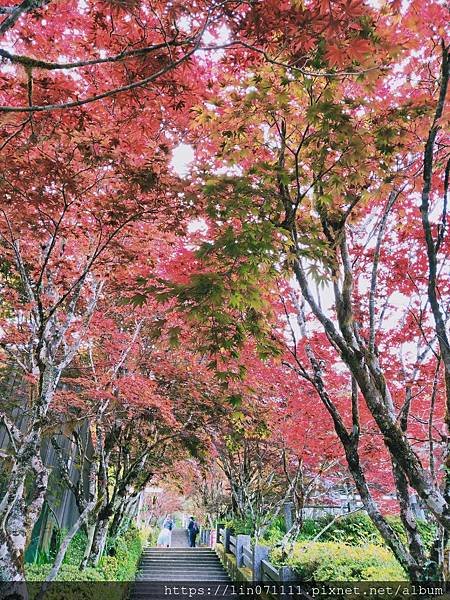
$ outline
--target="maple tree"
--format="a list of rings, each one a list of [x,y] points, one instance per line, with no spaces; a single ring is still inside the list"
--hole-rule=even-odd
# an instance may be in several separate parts
[[[0,418],[10,440],[4,468],[10,477],[0,504],[0,559],[6,580],[22,580],[24,553],[48,489],[48,470],[40,458],[44,441],[52,440],[64,482],[76,498],[80,515],[75,527],[86,527],[89,541],[83,565],[98,563],[109,535],[113,541],[125,524],[136,497],[149,481],[164,481],[164,470],[174,469],[188,496],[196,497],[190,476],[203,485],[198,501],[211,519],[228,509],[222,491],[230,492],[231,510],[243,517],[251,515],[258,536],[288,497],[294,501],[294,525],[287,538],[294,539],[301,527],[304,504],[318,489],[349,475],[369,515],[411,579],[440,576],[450,522],[448,429],[450,409],[449,293],[447,211],[450,174],[448,85],[450,40],[448,8],[438,2],[385,2],[378,6],[354,0],[180,2],[120,0],[52,3],[28,0],[1,8],[0,154],[1,331],[5,407]],[[438,526],[435,544],[427,555],[414,513],[411,491],[415,492]],[[179,179],[169,165],[178,143],[191,143],[197,157],[189,178]],[[63,438],[71,440],[80,472],[88,472],[88,491],[82,476],[74,483],[67,472]],[[407,535],[404,543],[384,516],[398,510]],[[220,467],[225,477],[217,490],[208,470]],[[17,377],[20,383],[10,394],[7,380]]]
[[[154,307],[147,306],[145,311],[135,312],[129,323],[126,314],[128,306],[112,313],[116,319],[122,311],[120,326],[112,321],[103,307],[102,314],[95,315],[90,330],[86,351],[80,355],[80,364],[74,363],[64,383],[75,392],[63,391],[56,396],[54,407],[66,423],[70,423],[71,416],[77,424],[80,414],[93,414],[89,420],[90,440],[94,446],[94,452],[89,453],[79,443],[80,433],[75,431],[74,436],[78,446],[79,472],[89,472],[89,497],[92,507],[88,514],[88,543],[82,565],[97,564],[102,555],[108,534],[112,544],[127,521],[130,509],[149,482],[186,454],[200,457],[202,446],[208,442],[203,437],[204,426],[214,413],[214,405],[210,402],[197,372],[195,382],[192,375],[182,374],[192,359],[187,353],[181,353],[168,363],[170,346],[164,348],[165,336],[161,335],[157,345],[153,329]],[[66,484],[73,490],[78,502],[80,515],[85,510],[87,502],[81,477],[73,485],[59,449]],[[73,396],[68,404],[72,409],[72,415],[67,415],[68,396]]]
[[[237,72],[225,58],[210,97],[197,111],[199,152],[212,167],[204,188],[209,240],[207,252],[198,251],[204,262],[203,269],[212,271],[216,260],[220,265],[218,288],[226,281],[227,265],[243,265],[232,272],[253,281],[254,290],[264,281],[268,284],[266,263],[293,276],[307,307],[295,308],[303,339],[307,336],[307,322],[324,332],[319,348],[331,345],[337,357],[319,360],[313,346],[305,344],[306,357],[292,367],[316,389],[332,419],[346,453],[348,466],[368,513],[412,579],[430,575],[437,564],[442,568],[449,510],[445,473],[436,479],[424,463],[440,445],[440,460],[446,456],[446,433],[434,440],[434,428],[442,432],[449,378],[443,361],[448,352],[446,291],[448,286],[446,219],[448,184],[448,102],[448,10],[434,2],[425,9],[413,1],[399,18],[399,6],[386,6],[378,14],[359,3],[354,3],[356,21],[344,34],[334,32],[339,44],[329,48],[323,31],[312,30],[310,43],[298,57],[294,32],[282,47],[281,59],[270,60],[269,51],[246,71]],[[378,434],[385,445],[408,541],[406,547],[387,524],[370,491],[359,456],[361,428],[359,404],[362,397]],[[434,556],[428,563],[412,509],[409,486],[415,490],[439,524]],[[349,406],[339,409],[323,382],[322,364],[337,362],[339,370],[346,373]],[[418,417],[410,411],[416,392],[426,404],[416,409],[422,415],[431,396],[431,411],[427,417],[428,433],[423,450],[417,451],[417,422],[410,427],[409,422]],[[314,9],[286,4],[280,23],[289,23],[288,14],[300,20],[314,18]],[[401,294],[407,313],[399,315],[393,302],[394,293]],[[261,293],[248,304],[245,294],[240,297],[242,311],[265,299]],[[418,392],[418,381],[433,372],[431,383]],[[250,33],[259,33],[265,15],[258,12],[258,27],[249,26]],[[416,202],[416,189],[421,190],[420,212]],[[406,254],[408,260],[400,269],[398,259]],[[315,283],[326,291],[314,291]],[[399,391],[405,385],[406,397]],[[390,243],[390,254],[383,246]]]
[[[133,136],[127,137],[130,114],[122,113],[125,136],[119,145],[117,123],[112,123],[99,129],[105,114],[97,111],[97,119],[73,114],[56,124],[49,119],[31,124],[32,136],[24,129],[7,145],[8,153],[2,156],[3,171],[2,238],[4,274],[3,332],[2,347],[10,364],[21,372],[29,388],[30,404],[26,432],[19,431],[6,413],[1,414],[14,450],[8,491],[2,504],[2,532],[6,532],[6,539],[2,541],[2,556],[11,560],[8,578],[20,577],[24,549],[41,508],[47,487],[48,473],[40,459],[40,450],[50,407],[62,375],[83,345],[108,274],[110,281],[126,280],[128,273],[121,263],[131,263],[142,247],[138,245],[144,234],[150,240],[170,226],[176,229],[185,200],[180,188],[164,167],[169,161],[167,139],[150,130],[151,142],[140,137],[140,145],[133,148]],[[37,483],[32,501],[24,502],[24,481],[33,473]],[[152,269],[152,257],[146,255],[144,267]]]

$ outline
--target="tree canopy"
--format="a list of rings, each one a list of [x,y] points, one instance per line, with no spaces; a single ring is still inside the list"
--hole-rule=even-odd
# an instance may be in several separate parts
[[[450,176],[450,13],[446,2],[334,0],[196,0],[190,3],[160,0],[27,0],[0,8],[0,245],[2,250],[0,272],[1,421],[9,441],[2,454],[7,476],[0,502],[0,564],[7,580],[23,579],[24,553],[47,494],[51,472],[41,457],[44,444],[53,445],[65,483],[74,495],[89,541],[82,567],[99,561],[108,535],[117,535],[138,493],[168,472],[187,489],[196,481],[198,501],[211,516],[223,502],[223,484],[228,486],[232,508],[242,518],[252,515],[257,536],[288,497],[295,503],[294,537],[302,526],[302,509],[311,497],[330,498],[343,483],[357,495],[384,540],[411,578],[435,577],[442,569],[450,525],[450,385],[448,196]],[[431,550],[425,547],[411,504],[418,497],[438,532]],[[82,474],[77,484],[69,479],[65,438]],[[403,540],[386,519],[388,513],[399,513],[407,536]],[[174,158],[181,147],[190,149],[194,160],[177,170]]]

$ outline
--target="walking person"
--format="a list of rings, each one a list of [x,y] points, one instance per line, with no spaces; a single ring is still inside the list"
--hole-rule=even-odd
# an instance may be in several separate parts
[[[173,545],[172,544],[172,531],[174,527],[174,522],[170,514],[167,514],[165,519],[163,523],[163,527],[164,527],[170,531],[169,540],[170,538],[169,546]]]
[[[163,523],[162,528],[159,534],[157,541],[157,547],[165,547],[169,548],[171,545],[172,531],[174,523],[170,515],[167,515]]]
[[[188,533],[189,542],[189,546],[192,548],[196,547],[196,538],[199,532],[199,527],[197,522],[196,521],[194,516],[191,516],[187,527]]]

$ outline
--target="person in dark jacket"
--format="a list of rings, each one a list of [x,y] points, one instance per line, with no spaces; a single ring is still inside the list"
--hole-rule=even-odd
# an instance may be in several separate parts
[[[187,527],[188,533],[189,542],[189,546],[193,548],[196,547],[196,538],[199,532],[199,527],[195,519],[195,517],[191,516]]]

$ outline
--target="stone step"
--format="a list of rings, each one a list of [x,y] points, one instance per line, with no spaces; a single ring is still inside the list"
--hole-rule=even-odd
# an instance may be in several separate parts
[[[211,568],[222,568],[220,562],[204,563],[197,563],[194,565],[191,563],[162,563],[154,561],[142,561],[140,564],[141,567],[145,567],[147,568],[152,566],[161,570],[170,570],[173,568],[183,568],[187,569],[196,567],[200,569]]]
[[[198,564],[204,564],[211,563],[220,562],[217,557],[205,557],[197,558],[193,560],[189,557],[161,557],[157,556],[153,557],[144,555],[142,558],[143,561],[152,562],[156,562],[170,564],[182,563],[185,562],[191,564],[195,563]]]
[[[174,555],[183,554],[191,554],[200,555],[204,554],[206,555],[211,554],[215,554],[215,552],[209,548],[148,548],[143,551],[147,554],[170,554]]]
[[[202,558],[214,557],[217,556],[214,552],[208,553],[204,553],[200,552],[198,553],[194,551],[190,552],[186,552],[180,553],[167,551],[169,552],[160,551],[162,552],[153,552],[147,551],[143,553],[143,556],[161,557],[159,556],[169,557],[175,559],[182,557],[187,557],[191,560],[196,560]]]
[[[157,573],[166,574],[170,573],[171,575],[174,573],[186,573],[188,579],[192,579],[193,577],[197,577],[197,575],[212,574],[219,575],[224,572],[223,569],[172,569],[169,571],[159,569],[155,567],[156,568],[150,569],[139,569],[138,573]]]
[[[220,562],[196,563],[195,564],[187,562],[175,562],[169,563],[154,561],[142,561],[139,565],[145,566],[149,566],[153,565],[161,569],[171,569],[172,567],[183,568],[189,568],[197,566],[202,569],[210,567],[213,568],[221,568]]]
[[[214,552],[213,548],[207,547],[201,547],[197,546],[192,548],[187,546],[185,547],[147,547],[145,551],[161,552],[165,551],[172,552],[198,552],[196,553],[205,552]]]
[[[138,571],[138,575],[158,574],[158,575],[170,577],[174,574],[187,574],[187,580],[192,580],[193,578],[200,577],[200,579],[202,575],[217,575],[219,576],[225,572],[219,569],[198,570],[184,569],[175,569],[170,571],[163,571],[156,569],[141,569]]]
[[[173,573],[187,573],[191,575],[188,579],[192,579],[192,576],[200,574],[205,573],[215,573],[219,574],[224,572],[223,569],[218,568],[198,569],[186,568],[186,567],[175,569],[167,570],[163,570],[156,567],[151,568],[147,567],[139,569],[138,573],[157,573],[169,575]]]
[[[162,557],[170,558],[176,560],[176,559],[185,557],[191,560],[196,560],[204,558],[213,558],[217,556],[215,553],[181,553],[159,552],[145,552],[141,556]]]
[[[210,553],[181,553],[159,552],[144,552],[141,556],[150,556],[155,558],[162,557],[169,558],[175,560],[182,558],[187,558],[190,560],[196,560],[208,558],[214,558],[218,556],[214,552]]]
[[[201,567],[197,567],[190,565],[184,565],[174,566],[171,568],[167,567],[163,567],[163,568],[159,565],[150,565],[140,565],[140,571],[149,570],[169,573],[173,571],[180,571],[180,570],[188,572],[190,571],[194,572],[201,571],[221,571],[222,567],[219,565],[212,565]]]
[[[181,558],[187,558],[190,560],[196,560],[206,558],[215,558],[217,555],[214,553],[207,553],[209,554],[203,553],[181,553],[159,552],[144,552],[141,556],[162,557],[169,558],[175,560]]]
[[[159,565],[148,564],[146,565],[139,565],[139,569],[142,571],[147,571],[150,569],[153,571],[157,570],[163,573],[171,572],[172,570],[177,571],[216,571],[222,571],[223,569],[221,565],[205,565],[201,566],[197,565],[172,565],[169,570],[169,566],[162,567]]]
[[[212,558],[197,560],[193,561],[188,559],[172,559],[156,558],[144,557],[141,562],[150,562],[154,563],[171,565],[172,564],[215,564],[221,562],[217,559]]]
[[[142,554],[142,558],[144,558],[147,560],[160,560],[176,562],[179,561],[188,561],[194,563],[200,561],[204,562],[207,561],[213,561],[218,560],[217,555],[199,556],[195,556],[181,555],[177,556],[163,555],[154,555]]]
[[[172,562],[187,561],[191,563],[202,562],[215,561],[219,559],[215,556],[194,557],[184,556],[180,556],[176,557],[170,556],[160,556],[146,555],[142,555],[142,559],[149,560],[161,561]]]
[[[215,582],[225,585],[231,581],[214,550],[208,547],[198,547],[194,548],[186,547],[187,537],[182,531],[178,531],[174,546],[170,548],[163,548],[147,547],[142,554],[136,579],[137,586],[132,592],[131,596],[132,600],[144,600],[147,596],[148,600],[157,600],[161,597],[165,600],[169,600],[164,592],[164,585],[181,584],[201,585],[205,582],[209,582],[212,587]]]
[[[225,573],[187,573],[182,571],[179,573],[170,573],[170,574],[158,572],[142,573],[138,573],[136,576],[136,581],[148,580],[153,581],[161,580],[169,582],[176,576],[177,581],[202,581],[206,579],[210,581],[229,579],[228,575]]]

